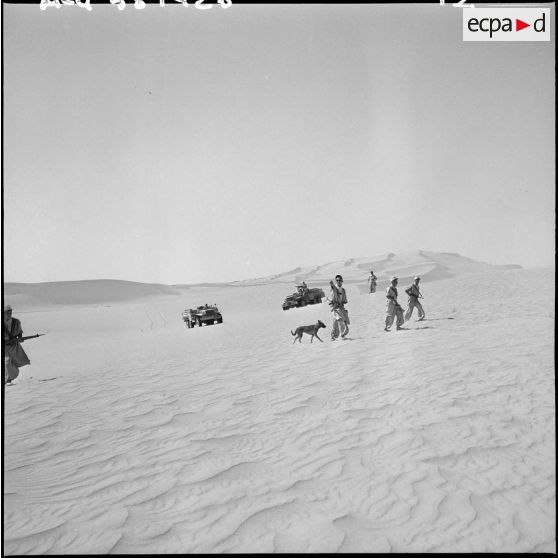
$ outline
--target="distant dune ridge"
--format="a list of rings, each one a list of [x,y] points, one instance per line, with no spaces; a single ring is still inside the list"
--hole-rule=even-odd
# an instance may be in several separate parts
[[[32,302],[34,301],[49,304],[88,304],[123,301],[139,298],[161,295],[179,295],[180,291],[171,286],[159,284],[148,284],[136,282],[116,280],[85,280],[81,281],[71,281],[36,283],[4,283],[4,296],[15,304],[18,301]]]
[[[455,253],[440,253],[424,251],[416,251],[397,255],[392,253],[372,257],[354,258],[318,265],[296,268],[283,273],[225,283],[209,282],[192,285],[182,284],[171,285],[153,284],[116,280],[92,280],[39,283],[4,283],[4,296],[13,303],[72,304],[97,304],[126,301],[164,295],[180,295],[182,290],[192,287],[246,286],[299,283],[303,281],[312,286],[326,286],[337,273],[343,274],[345,284],[356,284],[361,292],[367,292],[367,280],[370,270],[374,270],[380,288],[387,284],[392,275],[397,275],[402,283],[412,279],[416,275],[420,276],[423,283],[452,277],[463,274],[481,273],[498,269],[521,269],[519,265],[496,266],[474,260]]]
[[[281,282],[288,283],[303,281],[321,286],[328,283],[337,274],[343,275],[344,283],[362,283],[366,287],[367,277],[372,269],[378,278],[378,284],[387,283],[393,275],[397,276],[403,281],[412,278],[418,274],[423,282],[443,279],[466,273],[480,273],[497,269],[521,269],[520,265],[495,266],[453,253],[439,253],[420,250],[397,255],[393,253],[371,257],[354,258],[332,262],[323,265],[300,267],[285,273],[236,282],[231,284],[251,285]]]

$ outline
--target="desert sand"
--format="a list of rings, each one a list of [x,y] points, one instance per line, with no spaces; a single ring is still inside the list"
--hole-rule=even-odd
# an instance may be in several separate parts
[[[4,392],[4,550],[5,554],[325,552],[556,552],[555,474],[554,270],[488,266],[453,254],[416,253],[350,260],[227,285],[146,287],[129,299],[110,282],[99,282],[85,293],[53,283],[47,290],[6,285],[5,298],[23,324],[24,335],[45,331],[47,335],[23,344],[32,362]],[[351,325],[349,340],[330,342],[331,314],[326,303],[282,312],[281,301],[302,278],[311,286],[324,286],[337,273],[345,274]],[[416,273],[421,275],[427,321],[409,320],[404,331],[384,333],[385,287],[391,274],[400,275],[400,302],[407,303],[403,291]],[[180,318],[183,308],[216,302],[224,315],[224,324],[187,329]],[[290,329],[322,319],[327,325],[317,340],[293,344]],[[376,294],[366,293],[366,278],[371,267],[380,279]]]

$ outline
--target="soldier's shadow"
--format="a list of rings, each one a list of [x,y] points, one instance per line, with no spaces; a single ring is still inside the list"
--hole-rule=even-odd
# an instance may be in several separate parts
[[[343,341],[360,340],[365,339],[365,337],[347,337],[343,338],[339,337],[338,340]]]

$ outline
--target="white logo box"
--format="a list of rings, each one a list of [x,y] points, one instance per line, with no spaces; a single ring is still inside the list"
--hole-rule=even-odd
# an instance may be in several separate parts
[[[550,8],[476,8],[463,9],[463,41],[550,41],[551,37],[550,27],[551,23]],[[522,27],[527,23],[528,27]]]

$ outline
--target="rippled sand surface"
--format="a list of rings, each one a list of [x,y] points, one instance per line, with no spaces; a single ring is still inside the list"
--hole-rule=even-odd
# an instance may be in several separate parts
[[[424,283],[426,322],[408,321],[405,331],[384,333],[384,292],[363,296],[356,285],[348,286],[351,332],[348,341],[329,341],[330,314],[325,304],[282,312],[280,304],[289,289],[281,285],[188,289],[180,296],[162,296],[145,301],[71,307],[13,308],[26,333],[49,331],[48,335],[24,344],[32,363],[6,391],[4,403],[4,548],[5,554],[317,552],[555,552],[555,497],[554,270],[503,270]],[[179,317],[183,307],[215,301],[224,313],[224,324],[187,330]],[[319,319],[329,326],[319,334],[325,342],[293,344],[289,330]]]

